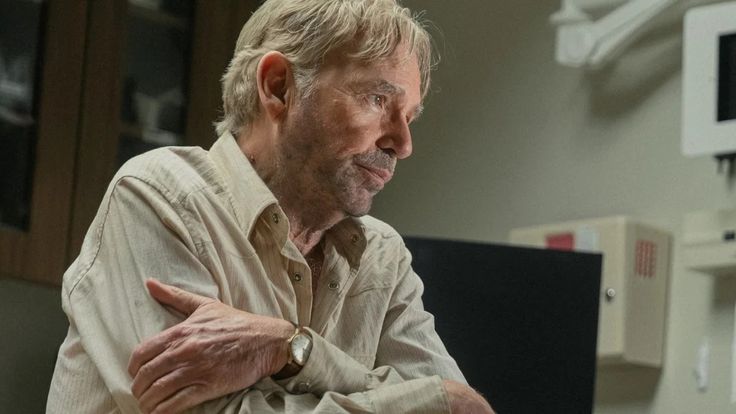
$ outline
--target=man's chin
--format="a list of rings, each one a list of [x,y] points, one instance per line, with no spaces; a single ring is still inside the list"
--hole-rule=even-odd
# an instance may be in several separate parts
[[[369,207],[357,209],[359,208],[354,208],[346,209],[345,212],[347,216],[356,218],[364,216],[368,214],[370,210],[370,205],[368,206]]]
[[[371,209],[372,205],[373,195],[366,197],[359,200],[351,200],[344,205],[344,211],[347,216],[354,217],[359,217],[367,215]]]

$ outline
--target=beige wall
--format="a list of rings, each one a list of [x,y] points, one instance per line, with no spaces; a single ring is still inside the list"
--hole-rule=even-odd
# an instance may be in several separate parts
[[[730,405],[731,340],[736,289],[736,278],[719,280],[685,270],[679,263],[680,238],[683,215],[690,211],[734,206],[736,198],[710,158],[687,159],[680,153],[680,26],[660,28],[635,45],[612,67],[594,73],[563,67],[553,62],[555,32],[546,20],[559,7],[559,0],[466,0],[461,2],[442,0],[412,0],[404,3],[415,9],[425,9],[444,35],[438,42],[444,58],[434,76],[434,87],[424,117],[414,127],[415,153],[411,159],[400,163],[395,180],[376,201],[374,213],[405,234],[503,242],[512,228],[559,221],[622,214],[634,216],[669,230],[676,236],[669,303],[666,360],[664,370],[628,369],[601,369],[597,382],[596,413],[736,413],[736,405]],[[711,338],[710,388],[703,393],[697,391],[692,371],[698,346],[705,337]]]

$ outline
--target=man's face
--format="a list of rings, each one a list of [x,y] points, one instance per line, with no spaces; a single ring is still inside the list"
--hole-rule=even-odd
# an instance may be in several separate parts
[[[281,132],[279,172],[290,192],[301,192],[304,200],[316,201],[320,208],[338,210],[349,216],[362,216],[370,210],[373,196],[392,178],[397,159],[408,158],[412,150],[409,123],[417,117],[421,109],[420,78],[417,60],[399,48],[393,56],[377,62],[365,63],[327,60],[316,79],[313,92],[305,98],[297,101],[288,113]]]

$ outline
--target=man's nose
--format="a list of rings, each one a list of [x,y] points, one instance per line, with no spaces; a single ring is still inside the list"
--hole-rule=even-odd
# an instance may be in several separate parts
[[[403,159],[409,157],[412,152],[412,140],[411,133],[408,122],[402,118],[392,120],[385,134],[381,139],[378,144],[380,148],[385,150],[389,149],[393,151],[398,159]]]

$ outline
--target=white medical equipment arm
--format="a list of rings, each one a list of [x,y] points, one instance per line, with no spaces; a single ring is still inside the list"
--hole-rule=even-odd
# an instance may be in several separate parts
[[[556,60],[563,65],[578,67],[586,66],[596,68],[601,66],[612,59],[633,41],[645,29],[648,22],[657,17],[665,10],[675,4],[679,0],[631,0],[621,5],[600,19],[594,21],[572,0],[563,0],[562,9],[550,17],[551,23],[557,26]]]

